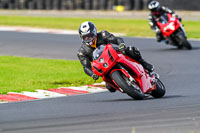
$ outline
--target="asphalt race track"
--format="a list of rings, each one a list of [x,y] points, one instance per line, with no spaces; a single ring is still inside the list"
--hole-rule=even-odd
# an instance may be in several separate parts
[[[140,101],[133,100],[125,94],[119,93],[111,93],[107,92],[83,95],[39,100],[23,102],[0,104],[0,132],[3,133],[136,133],[200,133],[200,58],[200,41],[190,41],[194,48],[192,51],[184,50],[179,50],[171,46],[168,46],[163,43],[159,44],[153,39],[131,38],[125,38],[126,43],[138,47],[145,59],[152,63],[155,67],[166,87],[167,92],[164,98],[156,99],[151,98]],[[0,32],[0,55],[10,55],[41,58],[68,59],[77,60],[76,52],[80,45],[80,40],[78,36],[70,35],[60,35],[44,34],[28,33],[6,32]]]

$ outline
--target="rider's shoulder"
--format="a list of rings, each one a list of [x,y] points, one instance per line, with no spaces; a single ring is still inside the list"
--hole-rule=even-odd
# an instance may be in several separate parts
[[[83,56],[88,54],[88,51],[91,51],[91,47],[90,47],[84,43],[83,42],[81,46],[78,50],[78,55]]]
[[[153,14],[151,13],[149,13],[148,18],[152,18]]]
[[[167,8],[168,7],[162,6],[161,5],[161,9],[166,10]]]
[[[168,7],[164,6],[161,6],[161,9],[164,11],[171,11]]]
[[[84,51],[89,48],[90,48],[87,44],[83,43],[82,44],[80,48],[80,50]]]
[[[100,32],[98,33],[101,34],[102,38],[106,38],[110,36],[111,34],[111,33],[105,30],[103,30]]]

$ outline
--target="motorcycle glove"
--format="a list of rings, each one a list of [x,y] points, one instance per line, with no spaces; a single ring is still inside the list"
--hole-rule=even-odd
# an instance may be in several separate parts
[[[157,27],[156,26],[155,31],[156,33],[160,33],[161,32],[159,28]]]
[[[174,17],[179,18],[178,15],[174,14],[171,15]]]
[[[126,46],[124,45],[126,44],[122,43],[118,46],[119,51],[123,52],[124,51],[125,51]]]
[[[181,23],[182,19],[182,18],[175,14],[172,14],[172,16],[177,18]]]
[[[99,76],[95,74],[94,73],[91,77],[95,80],[98,80],[99,78]]]

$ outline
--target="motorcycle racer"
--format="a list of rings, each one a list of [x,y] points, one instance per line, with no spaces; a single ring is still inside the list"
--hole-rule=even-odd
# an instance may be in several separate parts
[[[82,41],[82,44],[77,53],[77,55],[83,67],[85,73],[90,76],[95,80],[97,80],[99,77],[97,75],[93,73],[91,66],[92,58],[92,54],[95,49],[100,45],[105,45],[109,43],[118,45],[118,50],[132,58],[142,64],[143,67],[149,72],[153,72],[154,68],[153,65],[150,64],[145,61],[142,57],[139,50],[136,48],[132,46],[126,47],[123,39],[119,37],[116,37],[112,34],[107,31],[102,31],[97,33],[97,31],[96,27],[92,22],[86,21],[87,22],[83,22],[79,27],[79,35]],[[117,91],[114,89],[106,84],[107,89],[111,92]]]
[[[169,13],[178,18],[179,20],[180,21],[181,21],[181,17],[180,19],[176,14],[175,16],[175,12],[164,6],[161,6],[159,2],[157,1],[153,1],[155,0],[151,1],[148,5],[148,8],[151,12],[148,17],[150,26],[152,30],[156,33],[156,38],[158,42],[162,41],[164,39],[160,30],[159,26],[157,24],[156,19],[163,15],[165,13]]]

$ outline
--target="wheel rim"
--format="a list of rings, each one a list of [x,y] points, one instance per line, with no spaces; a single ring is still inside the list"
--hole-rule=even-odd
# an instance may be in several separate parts
[[[125,75],[122,75],[122,76],[128,84],[130,86],[133,88],[134,88],[134,90],[141,94],[143,94],[143,93],[140,87],[135,83],[134,83],[128,79]]]

